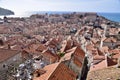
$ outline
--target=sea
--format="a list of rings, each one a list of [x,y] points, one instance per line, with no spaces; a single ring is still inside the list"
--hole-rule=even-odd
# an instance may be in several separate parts
[[[120,22],[120,13],[98,13],[98,15],[102,16],[112,21],[119,22]]]
[[[20,15],[11,15],[8,17],[28,17],[33,14],[42,14],[46,13],[51,14],[62,14],[71,13],[73,12],[61,11],[35,11],[31,12],[26,12]],[[120,13],[97,13],[97,14],[106,18],[112,21],[119,22],[120,22]],[[4,16],[0,16],[0,18],[2,17]]]

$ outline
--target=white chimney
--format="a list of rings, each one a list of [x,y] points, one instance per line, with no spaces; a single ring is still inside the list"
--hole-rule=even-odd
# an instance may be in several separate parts
[[[103,24],[101,25],[105,28],[104,29],[103,37],[105,37],[106,32],[107,28],[107,25]]]
[[[5,42],[7,40],[5,36],[4,39]]]
[[[102,48],[103,44],[103,39],[101,39],[100,44],[100,50]]]
[[[100,46],[100,50],[102,48],[103,44],[103,39],[101,38],[105,38],[106,31],[107,29],[107,25],[103,24],[101,25],[104,27],[104,31],[102,36],[101,37]]]

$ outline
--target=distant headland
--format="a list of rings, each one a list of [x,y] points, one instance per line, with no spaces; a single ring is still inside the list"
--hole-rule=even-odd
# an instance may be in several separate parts
[[[6,9],[0,7],[0,16],[13,15],[14,15],[14,12],[10,10]]]

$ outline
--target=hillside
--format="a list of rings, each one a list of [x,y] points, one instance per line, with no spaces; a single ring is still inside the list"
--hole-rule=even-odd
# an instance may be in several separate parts
[[[10,10],[6,9],[0,7],[0,15],[14,15],[14,12]]]

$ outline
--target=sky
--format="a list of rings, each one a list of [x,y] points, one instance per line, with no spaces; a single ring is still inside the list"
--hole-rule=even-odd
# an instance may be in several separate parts
[[[115,12],[119,13],[118,12],[120,13],[120,0],[0,0],[0,7],[2,7],[8,9],[9,9],[15,12],[15,14],[21,14],[25,12],[38,11],[69,11],[84,12],[106,12],[117,13]]]

